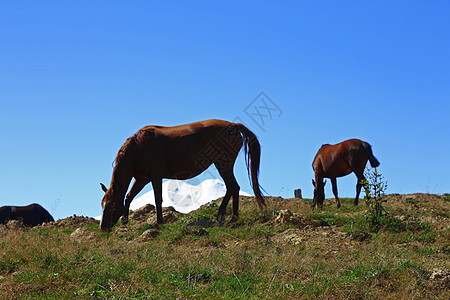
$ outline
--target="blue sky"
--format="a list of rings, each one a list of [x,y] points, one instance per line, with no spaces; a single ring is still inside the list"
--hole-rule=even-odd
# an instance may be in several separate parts
[[[355,137],[368,141],[381,164],[379,170],[389,182],[387,193],[450,192],[450,144],[448,123],[450,92],[450,25],[448,18],[450,1],[379,1],[371,3],[355,1],[191,1],[3,1],[0,13],[0,181],[2,205],[24,205],[34,202],[42,204],[58,219],[74,214],[94,216],[101,214],[99,181],[109,185],[113,160],[124,141],[142,126],[151,124],[174,125],[212,118],[242,121],[257,134],[262,145],[260,183],[271,196],[292,197],[294,188],[302,188],[305,197],[312,197],[312,159],[322,144],[338,142]],[[280,110],[265,119],[262,127],[247,114],[260,104],[258,96],[263,91]],[[242,190],[251,192],[242,153],[234,169]],[[338,180],[340,196],[354,197],[356,178],[350,175]],[[195,180],[217,176],[213,170]],[[333,196],[328,185],[327,196]]]

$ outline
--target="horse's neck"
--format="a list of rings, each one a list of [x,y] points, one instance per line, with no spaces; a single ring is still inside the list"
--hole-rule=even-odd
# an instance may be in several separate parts
[[[111,188],[113,193],[123,198],[128,189],[130,182],[132,178],[131,170],[128,168],[119,164],[117,164],[114,168],[111,184],[110,188]]]

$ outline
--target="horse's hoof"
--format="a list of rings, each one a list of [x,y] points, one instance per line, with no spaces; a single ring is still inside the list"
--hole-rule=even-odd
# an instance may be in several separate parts
[[[217,217],[217,222],[219,226],[223,226],[224,222],[224,216],[221,216],[221,215]]]
[[[230,221],[227,222],[227,225],[232,225],[236,224],[239,218],[240,217],[234,216],[232,216],[230,220]]]

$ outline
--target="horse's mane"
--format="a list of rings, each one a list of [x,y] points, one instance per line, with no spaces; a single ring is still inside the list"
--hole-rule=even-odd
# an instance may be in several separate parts
[[[134,156],[136,147],[137,147],[137,136],[136,138],[137,133],[132,136],[128,138],[119,150],[117,155],[115,159],[115,166],[126,161],[126,160],[131,158]]]
[[[119,150],[115,160],[115,166],[121,163],[125,163],[129,160],[133,160],[138,154],[138,148],[142,143],[144,139],[150,138],[156,126],[147,126],[142,128],[133,135],[127,139]]]

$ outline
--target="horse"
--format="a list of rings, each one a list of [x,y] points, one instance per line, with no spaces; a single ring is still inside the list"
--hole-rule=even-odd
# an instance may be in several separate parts
[[[48,211],[38,204],[34,203],[27,206],[6,206],[0,207],[0,224],[6,224],[8,220],[17,220],[21,219],[24,225],[31,226],[35,226],[41,224],[45,222],[54,222],[53,218]]]
[[[101,184],[102,188],[105,193],[101,202],[103,211],[100,224],[101,231],[109,231],[122,216],[122,224],[128,223],[129,207],[134,197],[151,181],[155,197],[157,216],[157,224],[163,224],[162,207],[162,178],[183,180],[195,177],[214,164],[226,185],[226,193],[218,210],[217,218],[218,224],[223,224],[227,205],[231,197],[233,198],[231,222],[238,220],[239,192],[240,188],[233,173],[234,164],[240,149],[244,147],[247,169],[258,207],[262,211],[266,206],[258,180],[259,173],[261,146],[255,134],[242,124],[214,119],[171,127],[157,126],[145,126],[128,138],[118,152],[115,162],[110,187],[108,188]],[[130,182],[134,177],[134,181],[130,190],[125,198]]]
[[[315,173],[315,177],[312,181],[314,188],[314,197],[311,207],[313,208],[317,205],[320,210],[323,206],[323,202],[325,197],[324,187],[326,182],[322,178],[328,178],[331,180],[333,193],[335,197],[337,208],[340,208],[340,200],[339,202],[336,178],[345,176],[353,172],[357,177],[356,196],[354,201],[354,205],[358,205],[358,200],[362,185],[362,181],[365,180],[364,172],[368,159],[372,167],[378,167],[380,164],[373,154],[371,144],[357,139],[350,139],[334,145],[324,144],[317,153],[313,161],[312,166]]]

